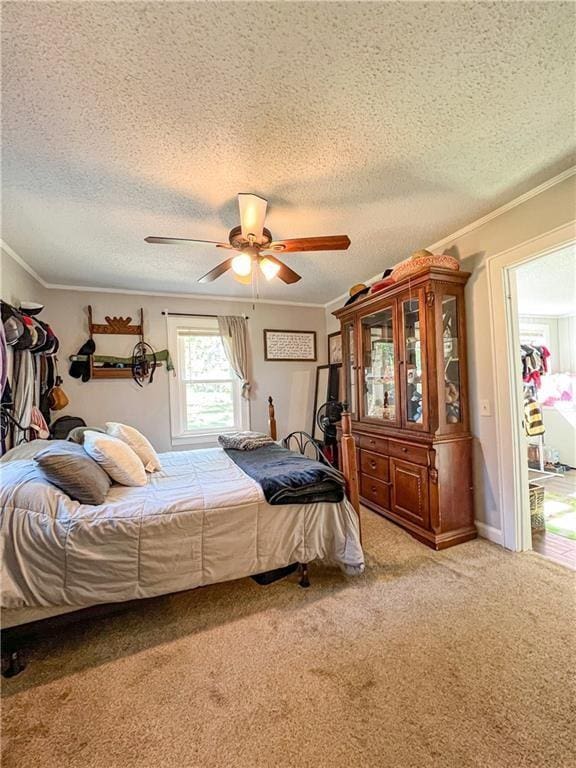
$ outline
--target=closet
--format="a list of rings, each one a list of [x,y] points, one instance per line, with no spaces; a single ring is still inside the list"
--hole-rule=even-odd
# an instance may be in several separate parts
[[[438,550],[475,538],[476,534],[473,509],[472,440],[469,427],[464,289],[470,273],[433,268],[396,283],[333,313],[340,320],[343,344],[343,396],[352,415],[352,431],[356,441],[361,501],[367,507],[399,524],[420,540]]]

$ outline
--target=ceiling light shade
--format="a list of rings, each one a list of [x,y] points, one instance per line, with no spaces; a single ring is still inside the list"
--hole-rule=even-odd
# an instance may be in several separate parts
[[[280,269],[280,264],[266,257],[260,259],[259,264],[260,268],[266,279],[269,281],[276,277]]]
[[[231,265],[234,272],[238,275],[244,277],[249,275],[251,271],[252,267],[252,260],[250,255],[246,253],[241,253],[233,258]]]
[[[241,225],[242,236],[247,240],[253,235],[255,242],[260,243],[262,239],[263,229],[267,206],[267,201],[259,196],[252,194],[240,193],[238,197]]]

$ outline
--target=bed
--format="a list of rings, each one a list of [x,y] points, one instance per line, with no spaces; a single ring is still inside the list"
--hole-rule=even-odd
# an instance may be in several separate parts
[[[102,506],[81,505],[41,479],[33,460],[12,461],[2,464],[1,512],[1,603],[2,627],[9,628],[103,604],[116,604],[259,574],[294,563],[306,564],[315,560],[339,566],[346,574],[360,574],[364,567],[358,512],[353,443],[346,452],[346,433],[343,439],[343,461],[348,493],[340,502],[268,504],[260,484],[247,474],[220,448],[160,454],[162,469],[150,475],[146,487],[128,487],[113,485]],[[271,436],[276,437],[273,405],[270,401]]]

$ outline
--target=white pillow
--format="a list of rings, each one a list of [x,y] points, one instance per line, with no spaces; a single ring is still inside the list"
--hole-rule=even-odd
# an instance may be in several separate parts
[[[153,472],[162,469],[157,453],[147,438],[135,428],[124,424],[113,422],[106,422],[106,433],[117,438],[131,447],[143,463],[144,467],[147,472]]]
[[[135,452],[125,443],[118,439],[107,434],[88,430],[84,434],[84,450],[103,468],[113,481],[125,486],[141,486],[146,485],[147,479],[143,464]]]

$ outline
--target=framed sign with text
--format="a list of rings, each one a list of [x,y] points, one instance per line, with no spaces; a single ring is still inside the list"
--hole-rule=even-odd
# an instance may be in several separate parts
[[[264,356],[266,361],[316,361],[317,357],[316,352],[316,331],[299,331],[264,329]]]

